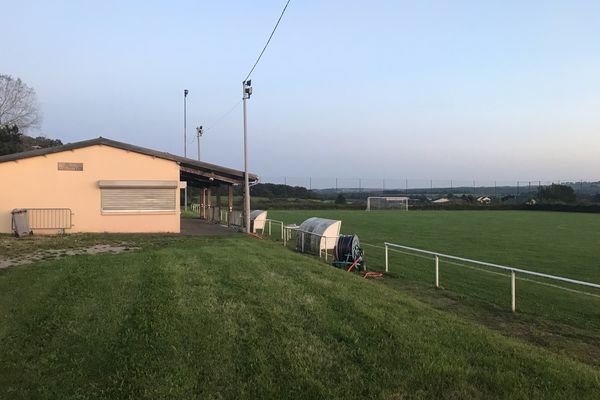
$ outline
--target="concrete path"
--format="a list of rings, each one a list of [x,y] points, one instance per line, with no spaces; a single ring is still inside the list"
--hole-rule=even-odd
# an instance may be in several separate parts
[[[180,224],[180,235],[188,236],[219,235],[229,235],[238,234],[239,232],[237,228],[223,226],[202,220],[198,218],[182,218]]]

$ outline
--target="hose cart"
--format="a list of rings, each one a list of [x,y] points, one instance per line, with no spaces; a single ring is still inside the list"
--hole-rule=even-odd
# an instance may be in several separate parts
[[[333,251],[334,257],[333,266],[344,269],[348,272],[358,272],[365,278],[380,278],[384,276],[382,272],[367,271],[366,264],[364,257],[364,252],[360,246],[358,235],[353,235],[340,235]]]
[[[347,270],[349,272],[362,272],[366,271],[364,259],[364,254],[360,244],[358,236],[354,234],[355,235],[340,235],[334,249],[334,257],[333,266]]]

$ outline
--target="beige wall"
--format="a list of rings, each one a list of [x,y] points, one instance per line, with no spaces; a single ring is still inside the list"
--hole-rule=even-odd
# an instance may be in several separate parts
[[[98,180],[167,180],[179,182],[180,168],[175,162],[101,145],[89,147],[36,157],[0,163],[0,233],[11,233],[11,210],[15,208],[70,208],[74,214],[72,221],[74,225],[68,232],[179,232],[179,190],[177,190],[176,212],[156,214],[134,214],[102,215],[101,208],[101,194],[98,184]],[[83,163],[83,171],[58,171],[58,162]]]

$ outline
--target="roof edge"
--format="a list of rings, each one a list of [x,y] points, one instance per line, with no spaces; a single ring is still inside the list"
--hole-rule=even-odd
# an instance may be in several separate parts
[[[178,156],[173,154],[113,140],[101,137],[56,146],[0,156],[0,163],[1,163],[42,156],[49,154],[57,153],[98,145],[104,145],[119,149],[173,161],[189,167],[202,169],[221,173],[233,176],[237,178],[244,178],[244,172],[242,171],[218,165],[195,160],[189,158]],[[249,173],[250,180],[259,181],[258,175]]]

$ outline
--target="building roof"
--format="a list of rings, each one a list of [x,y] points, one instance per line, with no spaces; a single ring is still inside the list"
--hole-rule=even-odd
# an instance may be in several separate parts
[[[176,162],[180,165],[182,173],[197,175],[198,174],[204,177],[212,177],[214,174],[214,179],[223,180],[229,183],[239,183],[243,182],[244,176],[244,172],[242,171],[179,156],[172,154],[125,143],[101,137],[97,138],[63,145],[0,156],[0,163],[35,157],[98,145],[103,145]],[[249,180],[255,182],[260,178],[255,174],[249,174]]]

